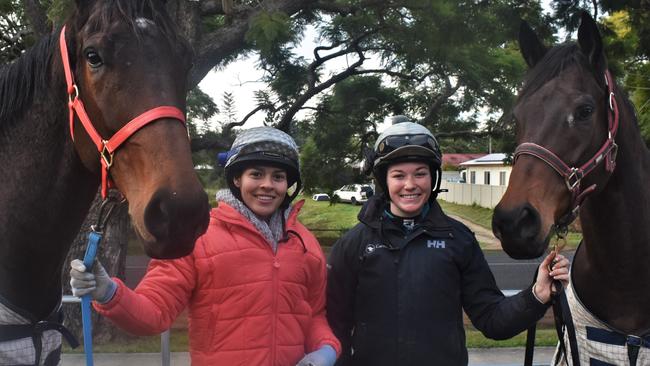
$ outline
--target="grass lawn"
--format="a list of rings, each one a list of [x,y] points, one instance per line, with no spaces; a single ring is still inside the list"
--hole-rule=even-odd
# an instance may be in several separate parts
[[[150,336],[148,337],[136,337],[114,341],[108,344],[93,344],[93,352],[100,353],[157,353],[161,351],[160,336]],[[466,329],[466,344],[468,348],[485,348],[508,347],[525,347],[526,337],[526,331],[508,340],[497,341],[486,338],[478,331],[473,329]],[[170,338],[170,348],[172,352],[186,352],[189,350],[187,330],[173,329]],[[536,346],[555,346],[557,342],[557,337],[554,329],[538,329],[536,335]],[[83,345],[75,349],[71,349],[64,341],[63,353],[83,353]]]

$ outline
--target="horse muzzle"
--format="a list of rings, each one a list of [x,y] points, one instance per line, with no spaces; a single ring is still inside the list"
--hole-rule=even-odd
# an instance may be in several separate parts
[[[515,259],[526,259],[537,258],[543,254],[548,245],[548,236],[542,233],[542,226],[540,214],[534,207],[527,203],[511,209],[504,209],[501,204],[495,208],[492,223],[493,232],[500,241],[505,252],[511,257]]]
[[[143,220],[145,235],[140,235],[143,242],[144,249],[147,255],[153,258],[164,259],[178,258],[189,254],[193,250],[196,239],[206,231],[209,221],[209,206],[206,192],[202,190],[196,192],[183,194],[165,189],[159,189],[152,196],[144,210]]]

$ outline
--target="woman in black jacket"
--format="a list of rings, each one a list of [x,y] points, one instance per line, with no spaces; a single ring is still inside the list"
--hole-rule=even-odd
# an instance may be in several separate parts
[[[373,156],[368,159],[376,181],[384,193],[373,196],[359,213],[359,223],[334,245],[329,260],[327,313],[329,322],[343,346],[343,352],[336,365],[377,366],[467,365],[468,360],[462,314],[463,308],[476,328],[488,337],[496,339],[510,338],[530,326],[545,314],[550,298],[550,287],[553,279],[568,281],[568,260],[562,256],[548,255],[539,267],[537,282],[515,296],[505,297],[499,289],[473,233],[463,224],[446,216],[435,199],[440,183],[441,152],[434,136],[423,126],[410,122],[401,122],[390,127],[377,138]]]

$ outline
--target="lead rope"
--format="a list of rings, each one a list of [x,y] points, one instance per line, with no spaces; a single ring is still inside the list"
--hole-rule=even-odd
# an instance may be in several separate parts
[[[569,339],[569,349],[571,352],[572,365],[576,366],[580,365],[576,334],[571,313],[565,291],[562,284],[559,280],[554,280],[551,286],[551,295],[554,317],[554,321],[559,344],[559,351],[556,356],[555,364],[559,364],[559,361],[564,357],[568,365],[568,354],[564,336],[566,332]],[[565,247],[567,242],[566,237],[568,233],[568,224],[554,225],[556,237],[553,250],[556,257],[564,246]],[[555,259],[549,268],[549,271],[554,266]]]
[[[566,354],[564,347],[563,338],[559,335],[563,333],[561,326],[562,322],[562,317],[556,309],[556,303],[559,299],[556,297],[558,293],[559,288],[563,296],[562,285],[560,281],[555,280],[551,285],[551,297],[553,305],[556,330],[558,334],[560,350],[557,354],[561,357],[562,352]],[[548,269],[550,272],[556,262],[555,259],[560,252],[566,245],[566,236],[568,232],[568,227],[564,225],[554,226],[554,229],[556,237],[551,252],[554,253],[554,259]],[[527,329],[525,354],[524,363],[525,366],[533,366],[533,361],[537,323],[535,323]],[[533,278],[533,286],[535,285],[539,268],[536,268]],[[558,359],[554,364],[558,364]]]
[[[88,235],[86,251],[84,255],[83,262],[87,272],[91,271],[95,260],[99,245],[103,236],[103,231],[110,216],[118,202],[110,196],[102,200],[97,220],[97,224],[91,226],[91,230]],[[92,324],[91,311],[91,305],[92,299],[91,294],[87,294],[81,297],[81,306],[83,330],[83,343],[87,366],[93,366]]]

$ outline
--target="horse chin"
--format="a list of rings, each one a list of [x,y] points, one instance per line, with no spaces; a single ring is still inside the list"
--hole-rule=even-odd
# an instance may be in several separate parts
[[[548,247],[550,235],[543,238],[536,238],[533,240],[525,240],[509,238],[500,238],[503,250],[512,258],[517,260],[526,259],[533,259],[542,256]]]
[[[189,223],[180,224],[180,220],[175,219],[171,220],[165,220],[168,224],[157,222],[154,225],[151,221],[143,220],[133,220],[133,226],[138,237],[143,246],[145,252],[149,257],[159,259],[172,259],[186,256],[192,252],[196,241],[207,229],[209,221],[209,207],[206,197],[205,209],[198,209],[191,213],[185,215],[184,219]]]
[[[146,255],[152,258],[159,259],[173,259],[182,257],[188,255],[193,251],[195,242],[200,234],[195,237],[185,239],[185,240],[180,239],[177,241],[165,240],[163,241],[157,240],[150,234],[146,233],[143,235],[136,225],[136,233],[143,246]]]
[[[195,246],[193,241],[190,245],[174,245],[155,243],[156,244],[147,243],[143,244],[145,253],[148,256],[155,259],[174,259],[182,257],[190,254]]]

